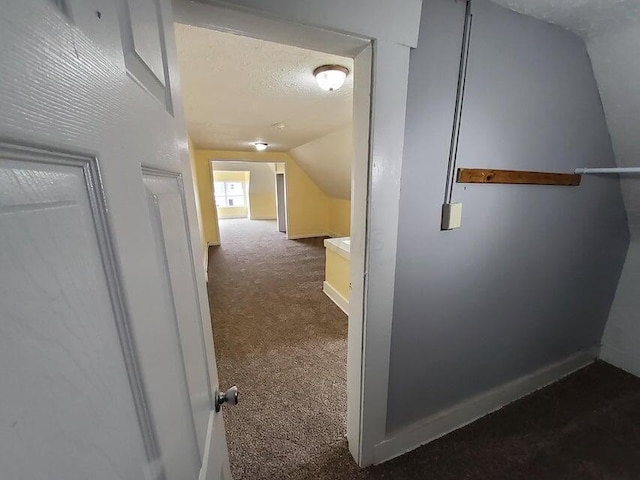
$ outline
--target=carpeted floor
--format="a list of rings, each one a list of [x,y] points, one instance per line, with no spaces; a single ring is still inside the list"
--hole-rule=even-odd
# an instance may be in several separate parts
[[[314,478],[301,476],[302,471],[320,458],[330,455],[344,443],[346,396],[346,359],[347,317],[322,291],[324,275],[324,248],[322,238],[287,241],[284,234],[277,232],[275,221],[220,220],[222,246],[210,249],[209,293],[220,382],[224,386],[238,384],[241,402],[237,407],[224,409],[234,479]]]
[[[221,220],[222,246],[210,249],[209,290],[220,381],[222,386],[239,385],[242,403],[224,411],[234,480],[287,479],[363,479],[495,480],[542,479],[640,479],[640,379],[604,363],[599,362],[440,439],[385,464],[361,470],[353,463],[343,436],[345,419],[346,317],[321,291],[325,253],[320,239],[287,241],[269,221]]]

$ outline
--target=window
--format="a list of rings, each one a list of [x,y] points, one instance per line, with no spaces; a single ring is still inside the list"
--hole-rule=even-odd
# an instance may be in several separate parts
[[[216,207],[245,207],[245,201],[244,182],[228,181],[222,182],[216,181],[214,184]]]

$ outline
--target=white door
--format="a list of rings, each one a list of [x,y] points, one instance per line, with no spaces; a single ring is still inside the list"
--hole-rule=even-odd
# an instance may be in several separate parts
[[[0,478],[46,480],[230,479],[222,416],[213,408],[217,376],[197,227],[176,66],[171,7],[169,0],[0,0]]]

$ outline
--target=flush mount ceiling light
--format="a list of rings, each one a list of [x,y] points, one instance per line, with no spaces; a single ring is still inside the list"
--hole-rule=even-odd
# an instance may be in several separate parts
[[[254,142],[254,146],[257,151],[263,151],[267,149],[268,145],[268,143],[260,142]]]
[[[349,72],[348,68],[338,65],[324,65],[315,69],[313,73],[320,88],[326,91],[333,91],[339,89],[344,83]]]

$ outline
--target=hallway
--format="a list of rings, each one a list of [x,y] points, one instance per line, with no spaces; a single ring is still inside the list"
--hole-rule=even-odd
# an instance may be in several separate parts
[[[324,272],[324,246],[320,238],[289,241],[276,228],[275,221],[251,221],[243,218],[219,221],[223,245],[210,250],[209,277],[209,293],[220,382],[224,389],[236,383],[240,392],[240,405],[224,410],[233,473],[236,479],[286,478],[313,478],[304,472],[306,466],[338,447],[345,451],[345,460],[350,461],[344,439],[346,412],[346,380],[347,316],[321,291]]]
[[[544,478],[555,479],[637,478],[640,466],[637,450],[640,446],[640,380],[600,361],[442,438],[382,465],[360,471],[351,458],[344,438],[346,346],[347,325],[345,316],[322,292],[324,250],[320,239],[287,241],[271,221],[224,220],[220,222],[224,246],[210,249],[209,291],[220,382],[224,388],[236,383],[240,390],[240,405],[224,410],[234,480],[284,479],[291,480],[393,479],[484,480]]]

